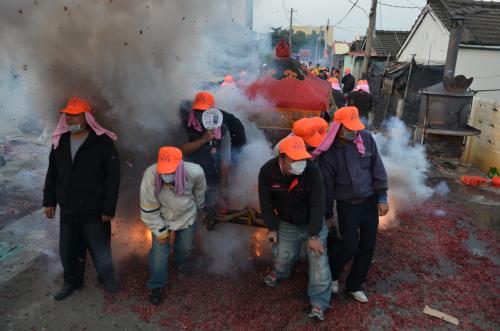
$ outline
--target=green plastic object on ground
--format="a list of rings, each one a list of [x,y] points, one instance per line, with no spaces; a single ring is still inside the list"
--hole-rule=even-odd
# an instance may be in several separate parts
[[[500,176],[500,175],[496,167],[490,167],[487,177],[491,179],[492,178],[498,176]]]

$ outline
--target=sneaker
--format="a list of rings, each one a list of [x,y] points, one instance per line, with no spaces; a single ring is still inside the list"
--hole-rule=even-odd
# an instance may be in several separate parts
[[[334,280],[336,281],[332,281],[332,285],[331,290],[332,288],[332,293],[336,293],[335,294],[339,292],[339,284],[338,280]]]
[[[158,288],[154,288],[156,289],[151,289],[150,292],[149,299],[151,304],[155,305],[159,305],[162,301],[162,289]]]
[[[269,287],[273,287],[277,285],[278,281],[278,279],[276,274],[273,270],[271,273],[266,276],[263,280],[265,284]]]
[[[349,292],[349,294],[353,296],[355,300],[356,300],[363,303],[367,303],[368,301],[368,299],[366,295],[363,291],[358,291],[354,292]]]
[[[318,307],[313,306],[311,310],[311,311],[308,316],[313,319],[317,319],[320,321],[324,321],[324,314],[322,309]]]

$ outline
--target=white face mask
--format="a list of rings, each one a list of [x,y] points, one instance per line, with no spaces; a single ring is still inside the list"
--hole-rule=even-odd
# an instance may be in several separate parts
[[[82,131],[83,128],[82,128],[81,124],[77,124],[73,125],[68,125],[69,129],[71,133],[77,133],[81,131]]]
[[[161,177],[164,182],[168,184],[173,183],[175,179],[175,173],[171,174],[162,174]]]
[[[306,159],[301,161],[296,161],[291,163],[291,168],[289,172],[293,175],[301,175],[304,171],[306,167],[307,163]]]

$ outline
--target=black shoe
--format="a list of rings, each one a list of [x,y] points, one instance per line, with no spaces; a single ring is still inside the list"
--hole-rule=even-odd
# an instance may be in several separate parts
[[[118,283],[117,279],[113,276],[112,276],[107,279],[103,281],[99,280],[99,283],[101,283],[106,291],[109,293],[117,293],[120,289],[119,283]]]
[[[155,305],[159,305],[162,301],[162,289],[158,288],[153,288],[155,289],[151,289],[150,292],[149,299],[151,304]]]
[[[54,300],[59,301],[60,301],[67,298],[68,297],[77,289],[81,289],[83,287],[81,286],[76,286],[68,284],[64,284],[64,286],[53,296]]]

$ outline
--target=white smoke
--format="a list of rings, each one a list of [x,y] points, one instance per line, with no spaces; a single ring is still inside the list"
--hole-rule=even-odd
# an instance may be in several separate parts
[[[0,50],[1,88],[0,88],[2,119],[8,114],[17,117],[24,112],[53,123],[68,97],[74,95],[89,98],[101,119],[104,114],[108,125],[124,137],[119,142],[129,150],[154,152],[161,142],[176,141],[179,124],[178,107],[182,99],[191,98],[204,82],[220,78],[229,71],[245,67],[248,71],[257,66],[267,40],[258,42],[254,33],[234,22],[233,1],[158,1],[139,2],[132,0],[110,1],[89,0],[84,2],[15,0],[5,0],[0,5],[0,36],[2,43]]]
[[[381,217],[380,223],[382,227],[391,227],[400,224],[397,218],[398,212],[411,208],[420,204],[432,196],[434,190],[426,184],[427,173],[429,169],[430,165],[426,158],[425,147],[419,144],[412,144],[410,132],[402,121],[392,116],[385,124],[385,133],[379,133],[373,134],[376,142],[387,172],[389,181],[389,189],[388,194],[390,210],[387,216]]]
[[[450,189],[446,182],[444,181],[440,181],[433,189],[435,194],[441,197],[446,197],[450,193]]]
[[[258,176],[258,172],[261,166],[273,157],[271,145],[266,139],[263,132],[257,128],[255,124],[249,120],[249,115],[257,113],[274,111],[274,106],[264,99],[260,98],[250,100],[239,88],[222,88],[215,91],[215,96],[218,107],[228,111],[237,116],[243,123],[247,137],[247,143],[242,149],[238,158],[238,162],[231,171],[229,180],[229,184],[226,188],[225,195],[228,200],[230,206],[234,209],[242,209],[246,207],[258,208],[258,194],[257,190]]]
[[[194,0],[172,1],[153,0],[147,1],[124,0],[106,1],[97,0],[75,1],[62,1],[5,0],[0,3],[0,109],[0,137],[12,122],[27,116],[33,117],[45,128],[43,136],[49,136],[67,99],[73,95],[89,99],[100,122],[119,136],[117,143],[124,168],[120,197],[122,207],[118,209],[120,218],[131,220],[137,215],[138,183],[145,167],[154,162],[158,148],[166,144],[180,145],[186,137],[179,115],[180,100],[193,98],[195,93],[228,74],[236,75],[243,69],[248,72],[248,79],[255,77],[261,58],[271,51],[269,41],[236,23],[234,11],[236,0]],[[249,144],[243,148],[239,165],[232,173],[232,184],[228,195],[236,208],[258,205],[256,188],[258,169],[270,156],[270,149],[263,135],[247,118],[245,110],[272,110],[265,100],[250,101],[240,92],[226,96],[216,91],[216,99],[220,107],[235,114],[244,122]],[[215,236],[207,250],[220,253],[225,252],[247,251],[248,247],[229,245]],[[50,148],[46,140],[44,148],[38,148],[39,159],[47,159]],[[231,236],[236,243],[249,235],[235,232]]]

